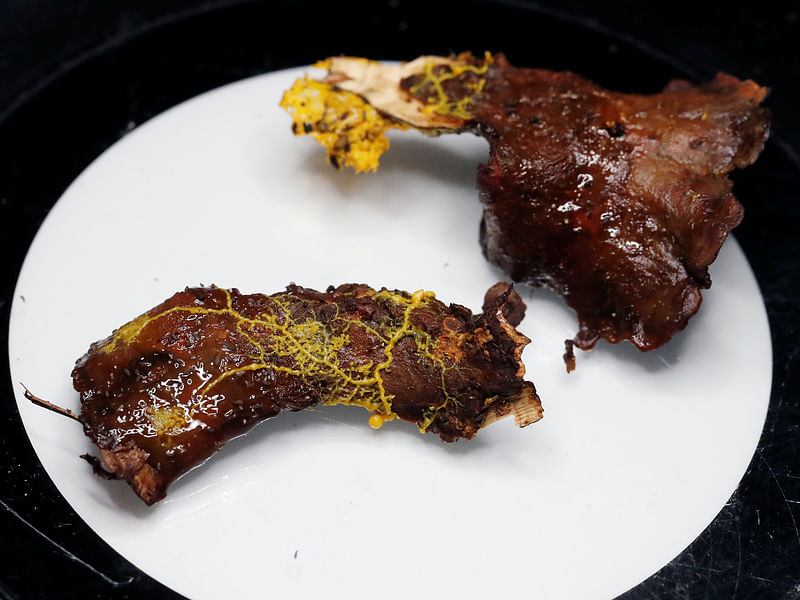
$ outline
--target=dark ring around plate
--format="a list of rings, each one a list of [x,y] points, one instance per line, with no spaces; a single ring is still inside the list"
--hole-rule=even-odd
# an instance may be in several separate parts
[[[9,312],[15,283],[28,246],[45,216],[67,186],[93,159],[133,128],[166,109],[197,94],[235,80],[340,53],[403,60],[422,54],[485,49],[505,52],[515,64],[574,70],[614,90],[656,92],[671,77],[703,78],[713,75],[696,64],[688,65],[595,18],[556,8],[554,3],[464,1],[444,22],[432,15],[429,4],[396,0],[380,5],[364,0],[344,6],[304,1],[272,3],[223,1],[205,3],[160,16],[75,57],[0,113],[0,223],[4,224],[0,311],[2,344],[7,345]],[[764,295],[771,326],[775,370],[769,411],[761,442],[738,490],[709,527],[681,554],[646,581],[621,596],[626,600],[676,597],[742,597],[797,598],[800,557],[800,474],[797,463],[800,440],[800,355],[793,336],[799,331],[800,239],[796,232],[800,170],[795,155],[777,133],[755,165],[735,175],[735,192],[747,209],[745,221],[735,232],[755,272]],[[2,361],[0,460],[3,484],[0,494],[0,528],[8,551],[0,569],[0,598],[54,597],[181,598],[120,557],[77,516],[52,484],[33,451],[19,419],[7,362]],[[75,265],[75,277],[81,278],[80,265]]]

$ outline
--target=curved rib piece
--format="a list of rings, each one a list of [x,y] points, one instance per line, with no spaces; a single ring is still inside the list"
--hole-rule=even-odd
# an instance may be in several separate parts
[[[525,380],[521,352],[529,340],[515,329],[524,312],[524,304],[510,284],[497,284],[487,294],[483,314],[475,315],[461,305],[445,305],[428,292],[408,293],[348,284],[320,292],[292,285],[280,294],[246,294],[214,287],[186,289],[115,331],[110,337],[92,345],[73,370],[74,388],[81,393],[80,420],[88,437],[98,446],[105,466],[90,460],[99,472],[127,481],[148,505],[164,497],[171,482],[215,453],[225,442],[284,410],[296,411],[319,404],[360,405],[373,413],[368,422],[376,428],[395,417],[415,423],[422,432],[436,433],[445,441],[473,437],[482,426],[511,413],[520,427],[541,419],[542,409],[533,384]]]

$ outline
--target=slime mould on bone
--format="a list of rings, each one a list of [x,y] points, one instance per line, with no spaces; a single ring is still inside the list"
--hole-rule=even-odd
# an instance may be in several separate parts
[[[514,67],[500,54],[475,57],[467,53],[454,57],[423,56],[409,63],[386,65],[360,58],[333,57],[314,65],[329,70],[322,81],[302,77],[284,95],[281,104],[292,116],[294,133],[314,136],[327,150],[330,162],[338,168],[350,166],[358,172],[377,169],[379,155],[388,148],[387,130],[413,128],[432,134],[469,131],[489,140],[489,160],[478,167],[477,182],[484,210],[479,237],[485,256],[516,281],[554,289],[576,313],[579,329],[573,340],[567,340],[567,363],[574,363],[572,345],[588,351],[601,337],[613,343],[628,340],[644,351],[659,347],[684,328],[701,304],[701,290],[710,287],[709,270],[729,232],[742,220],[743,208],[733,195],[728,172],[752,164],[762,149],[770,129],[767,111],[759,106],[768,91],[755,83],[723,74],[698,87],[680,79],[669,82],[662,92],[650,95],[617,93],[602,88],[573,73]]]
[[[530,340],[516,330],[526,306],[510,284],[498,283],[486,293],[482,314],[474,315],[465,306],[443,304],[430,292],[377,291],[365,285],[347,284],[321,292],[292,285],[279,294],[247,294],[219,288],[188,288],[116,330],[109,338],[93,344],[72,370],[74,387],[80,394],[81,408],[79,416],[25,393],[30,399],[78,420],[100,453],[100,458],[86,456],[99,475],[126,481],[148,505],[163,498],[171,482],[215,453],[224,443],[283,410],[295,411],[321,404],[361,405],[372,413],[368,421],[374,428],[397,418],[415,423],[421,432],[437,433],[443,441],[472,438],[480,428],[510,414],[521,428],[542,418],[542,409],[533,383],[524,380],[525,369],[519,357]]]

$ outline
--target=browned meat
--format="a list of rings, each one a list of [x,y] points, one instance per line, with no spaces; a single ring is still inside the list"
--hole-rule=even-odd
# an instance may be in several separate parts
[[[729,232],[742,220],[743,208],[732,194],[728,172],[756,160],[768,132],[766,111],[757,107],[767,91],[753,83],[720,74],[711,82],[698,87],[679,81],[671,82],[662,93],[649,96],[619,94],[606,91],[574,74],[512,68],[500,57],[488,74],[484,91],[474,106],[474,125],[490,142],[490,161],[479,169],[478,186],[485,209],[480,239],[487,257],[518,281],[547,286],[562,294],[578,316],[580,328],[574,342],[582,349],[591,348],[600,337],[615,343],[627,339],[644,351],[659,347],[684,327],[701,304],[701,289],[711,286],[708,270]]]
[[[768,115],[759,105],[768,91],[754,83],[722,74],[701,87],[674,80],[659,94],[647,96],[610,92],[573,73],[512,67],[501,54],[478,59],[467,54],[456,57],[423,57],[396,67],[359,59],[333,58],[318,65],[330,69],[324,82],[300,80],[281,102],[294,116],[296,133],[310,133],[328,148],[331,163],[373,170],[388,141],[374,142],[396,123],[438,133],[472,131],[490,142],[489,162],[478,168],[478,185],[484,209],[480,238],[486,257],[517,281],[553,288],[576,312],[580,327],[573,344],[588,350],[602,337],[613,343],[630,339],[641,351],[658,348],[684,327],[701,304],[701,290],[710,286],[708,270],[730,230],[741,221],[743,209],[732,194],[728,173],[755,161],[768,135]],[[355,108],[339,130],[335,126],[347,102]],[[334,92],[324,94],[324,84]]]
[[[499,284],[487,292],[483,314],[475,315],[460,305],[445,305],[428,292],[408,293],[348,284],[323,293],[292,285],[284,293],[247,295],[215,287],[186,289],[117,330],[110,337],[92,345],[73,370],[74,387],[81,395],[80,419],[86,434],[98,447],[103,460],[89,459],[100,472],[127,481],[148,505],[163,498],[170,483],[219,449],[226,441],[285,409],[296,411],[321,403],[360,405],[371,411],[370,423],[374,428],[395,417],[416,423],[421,431],[436,433],[445,441],[474,437],[480,427],[511,413],[521,427],[542,418],[541,407],[533,384],[523,379],[525,371],[519,355],[529,340],[514,329],[524,313],[524,305],[510,284]]]

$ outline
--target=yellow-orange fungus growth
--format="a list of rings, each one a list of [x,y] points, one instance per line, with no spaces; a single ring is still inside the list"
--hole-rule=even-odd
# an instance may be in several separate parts
[[[225,294],[226,306],[218,308],[203,306],[175,306],[155,314],[146,313],[121,327],[101,346],[100,351],[107,354],[126,344],[133,344],[156,321],[173,317],[195,320],[210,315],[225,316],[231,320],[238,335],[248,343],[250,350],[246,361],[208,374],[206,381],[198,387],[189,404],[165,407],[149,406],[144,410],[155,435],[175,435],[189,430],[203,401],[212,396],[219,385],[227,379],[248,371],[267,370],[281,372],[308,380],[326,381],[326,390],[321,396],[322,403],[330,405],[342,404],[362,406],[373,413],[369,424],[376,428],[397,417],[392,408],[392,395],[385,389],[384,376],[394,361],[394,350],[399,341],[409,338],[414,341],[418,360],[426,361],[439,369],[443,403],[428,408],[418,426],[424,433],[439,411],[451,400],[445,384],[445,374],[448,369],[442,352],[430,335],[411,322],[411,313],[436,298],[432,292],[420,291],[409,294],[385,290],[374,292],[373,297],[385,301],[401,310],[402,318],[397,322],[387,321],[374,328],[356,319],[338,315],[326,322],[309,317],[294,319],[290,306],[291,298],[288,294],[276,294],[270,297],[272,309],[253,316],[245,316],[234,308],[230,291],[219,290]],[[343,361],[341,357],[348,353],[352,328],[359,328],[376,338],[383,346],[381,361]]]
[[[223,444],[284,411],[298,411],[320,405],[346,404],[364,407],[373,429],[396,418],[416,425],[420,431],[436,433],[444,442],[472,438],[482,426],[512,413],[520,427],[536,421],[543,414],[533,384],[522,379],[521,352],[528,339],[513,328],[504,315],[517,324],[525,305],[509,284],[499,283],[486,292],[483,314],[475,315],[467,307],[439,302],[432,292],[377,290],[363,284],[344,284],[322,292],[292,284],[276,294],[249,294],[213,287],[186,288],[91,346],[73,370],[73,384],[81,396],[80,422],[100,451],[101,459],[89,459],[99,474],[126,480],[148,505],[162,499],[170,482],[214,454]],[[489,328],[493,335],[477,334]]]
[[[377,412],[369,417],[368,422],[370,426],[374,429],[378,429],[382,427],[385,421],[385,417]]]
[[[385,118],[374,108],[354,93],[337,90],[331,85],[304,77],[297,80],[291,88],[285,92],[280,104],[293,117],[292,130],[297,135],[310,135],[326,148],[329,162],[337,168],[349,166],[357,172],[377,170],[379,156],[390,147],[386,132],[393,128],[406,129],[404,125]]]
[[[424,70],[420,73],[421,79],[409,88],[409,92],[414,96],[418,97],[423,93],[428,92],[425,98],[426,105],[423,110],[443,115],[448,115],[464,119],[472,118],[470,107],[474,102],[475,97],[482,91],[486,82],[484,78],[474,76],[484,75],[492,63],[492,55],[486,51],[483,64],[479,65],[468,62],[466,55],[463,61],[450,61],[445,64],[433,59],[425,60],[424,65]],[[445,88],[446,82],[459,80],[465,79],[464,83],[458,94],[450,95]],[[465,80],[471,76],[470,80]]]

